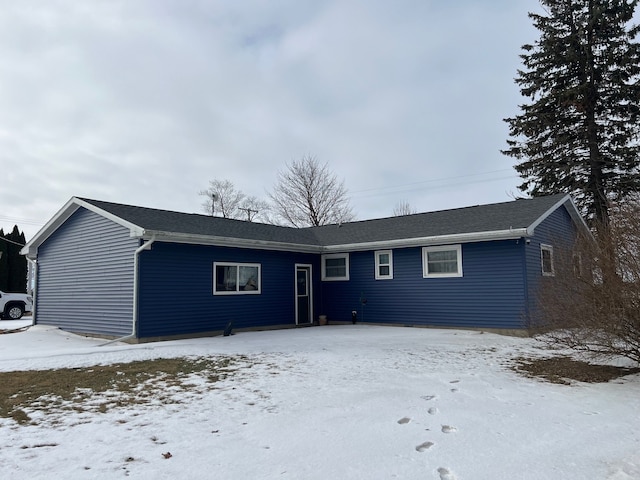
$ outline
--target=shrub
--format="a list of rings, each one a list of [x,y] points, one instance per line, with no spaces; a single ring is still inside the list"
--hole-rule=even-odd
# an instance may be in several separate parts
[[[612,205],[610,224],[596,229],[597,234],[585,233],[578,236],[573,246],[556,250],[554,260],[555,276],[543,278],[539,286],[537,307],[532,316],[532,327],[539,338],[553,346],[566,347],[598,357],[609,358],[624,357],[640,364],[640,202],[635,198],[631,201]]]

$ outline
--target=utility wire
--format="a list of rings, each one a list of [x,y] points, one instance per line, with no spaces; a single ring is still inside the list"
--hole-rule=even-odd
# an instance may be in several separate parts
[[[0,215],[0,221],[4,221],[13,223],[33,225],[36,226],[43,226],[44,222],[32,219],[29,219],[14,217]]]
[[[449,177],[445,177],[414,182],[403,184],[380,187],[376,187],[367,189],[359,190],[350,192],[354,194],[389,189],[394,189],[414,186],[424,184],[451,180],[455,180],[472,177],[476,177],[489,174],[500,173],[508,171],[513,171],[513,168],[508,168],[506,169],[502,169],[484,172],[473,174],[462,175]],[[500,177],[500,179],[507,178],[512,178],[510,177]],[[487,179],[488,181],[493,179]]]
[[[23,247],[26,245],[8,239],[3,237],[0,237],[0,240],[3,240],[9,243],[19,246]]]
[[[395,190],[383,191],[378,191],[379,189],[371,189],[370,191],[352,195],[352,198],[362,198],[393,195],[417,191],[423,190],[427,187],[421,186],[416,186],[413,188],[399,188]],[[472,179],[462,182],[451,182],[438,185],[433,185],[429,187],[432,190],[436,190],[446,188],[457,187],[463,185],[467,185],[492,182],[500,180],[507,180],[515,177],[510,176],[504,176],[500,177],[496,177],[485,179]]]

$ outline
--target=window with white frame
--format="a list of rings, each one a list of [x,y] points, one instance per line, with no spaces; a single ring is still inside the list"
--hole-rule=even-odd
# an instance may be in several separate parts
[[[381,251],[375,251],[375,279],[393,279],[393,267],[392,250],[383,250]]]
[[[462,277],[462,260],[461,245],[453,245],[449,246],[423,247],[423,278],[442,277]]]
[[[214,287],[213,291],[214,295],[225,294],[261,294],[261,264],[244,263],[222,262],[214,262]]]
[[[584,278],[583,258],[580,252],[576,252],[572,257],[573,263],[573,269],[574,275],[578,278]]]
[[[322,280],[332,281],[335,280],[349,280],[349,256],[348,252],[343,254],[327,254],[322,256]]]
[[[553,256],[553,247],[550,245],[541,244],[541,265],[542,275],[547,276],[552,276],[555,274]]]

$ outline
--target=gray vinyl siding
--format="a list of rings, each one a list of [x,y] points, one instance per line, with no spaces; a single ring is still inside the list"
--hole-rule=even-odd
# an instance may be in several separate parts
[[[139,243],[137,239],[130,238],[128,229],[86,209],[80,208],[38,248],[38,274],[36,294],[36,323],[56,326],[68,331],[118,336],[128,335],[132,331],[134,253]]]
[[[150,339],[176,335],[195,335],[221,331],[232,321],[235,328],[267,328],[295,325],[295,264],[313,265],[313,319],[325,314],[330,321],[350,321],[352,309],[357,311],[359,321],[382,324],[510,329],[526,327],[535,305],[537,287],[541,281],[553,281],[541,276],[540,245],[544,242],[559,250],[573,232],[573,222],[565,206],[555,209],[537,228],[533,238],[467,243],[461,245],[463,276],[450,278],[423,278],[422,248],[414,247],[393,249],[393,279],[375,280],[375,251],[349,252],[349,281],[320,281],[321,254],[207,245],[180,244],[158,241],[139,255],[138,312],[138,337]],[[38,246],[35,323],[57,326],[68,331],[118,337],[131,334],[134,312],[134,254],[142,240],[130,237],[129,229],[81,207]],[[284,230],[242,222],[168,212],[120,206],[123,212],[151,223],[170,217],[169,226],[182,219],[210,235],[214,224],[245,234],[236,238],[250,239],[253,231],[259,239],[297,239],[301,230]],[[257,263],[261,266],[261,293],[248,295],[213,295],[213,266],[214,262]],[[335,245],[345,228],[353,228],[353,239],[371,239],[367,232],[374,224],[358,222],[350,226],[326,228],[327,245]],[[394,236],[397,219],[380,220]],[[504,205],[490,207],[497,224]],[[300,239],[302,245],[316,245],[305,233]],[[513,202],[516,210],[535,204]],[[147,229],[147,224],[126,217],[128,221]],[[411,216],[403,221],[417,221],[427,217]],[[442,221],[441,228],[455,228]]]

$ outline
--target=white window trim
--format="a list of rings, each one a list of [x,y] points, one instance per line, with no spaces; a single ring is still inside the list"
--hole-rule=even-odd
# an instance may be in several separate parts
[[[328,254],[322,255],[321,260],[321,279],[324,281],[349,281],[349,253],[341,253],[339,254]],[[341,277],[326,277],[326,267],[325,260],[333,258],[345,258],[345,263],[346,275]]]
[[[580,252],[578,252],[573,255],[573,271],[574,275],[578,278],[584,278],[583,265],[583,260],[582,256]]]
[[[444,278],[463,277],[463,271],[461,245],[453,245],[430,247],[422,247],[423,272],[423,278]],[[445,251],[451,251],[453,250],[457,252],[457,261],[458,271],[453,273],[428,273],[428,252]]]
[[[546,244],[540,244],[540,251],[541,271],[543,276],[548,276],[550,277],[555,276],[555,270],[554,261],[553,246]],[[549,272],[545,272],[544,265],[544,261],[543,252],[548,251],[550,255],[551,271]]]
[[[393,279],[393,259],[392,250],[380,250],[375,252],[375,279],[380,280]],[[389,256],[389,264],[380,264],[380,256],[386,254]],[[389,274],[385,275],[380,274],[380,266],[389,266]]]
[[[262,279],[261,278],[261,264],[257,263],[231,262],[213,262],[213,295],[252,295],[261,294]],[[217,291],[216,272],[217,266],[233,266],[238,267],[237,272],[238,278],[236,278],[236,291]],[[239,267],[257,267],[258,271],[258,284],[256,290],[239,290]]]

